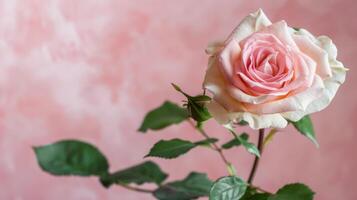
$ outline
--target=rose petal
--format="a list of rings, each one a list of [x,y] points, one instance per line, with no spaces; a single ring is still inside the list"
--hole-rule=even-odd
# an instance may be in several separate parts
[[[253,104],[259,104],[274,100],[279,98],[278,96],[270,95],[252,96],[247,94],[235,87],[230,86],[228,89],[229,92],[232,97],[241,102]]]
[[[329,37],[325,36],[319,36],[317,39],[317,44],[327,52],[328,54],[329,61],[331,68],[343,68],[346,70],[347,70],[340,61],[337,60],[337,49],[335,45]]]
[[[284,21],[280,21],[271,25],[260,31],[262,33],[266,33],[271,34],[278,38],[284,45],[287,45],[292,49],[298,50],[298,48],[290,33],[289,29],[286,22]]]
[[[240,55],[241,49],[240,51],[240,47],[237,42],[233,39],[226,43],[225,47],[219,55],[219,59],[220,65],[227,79],[233,82],[234,77],[234,65],[238,59]]]
[[[321,96],[309,104],[306,109],[301,111],[288,112],[281,114],[287,119],[293,121],[297,121],[299,120],[306,115],[316,112],[317,112],[325,108],[330,104],[336,93],[341,84],[345,81],[346,74],[346,70],[343,68],[332,68],[332,77],[328,78],[329,79],[324,80],[324,85],[325,87],[323,91]]]
[[[288,124],[287,120],[282,117],[282,115],[278,114],[258,115],[253,114],[248,112],[243,112],[245,113],[232,113],[230,116],[239,122],[239,121],[243,120],[247,122],[251,128],[257,130],[257,129],[268,128],[285,128]]]
[[[317,74],[314,78],[313,84],[308,88],[302,92],[282,99],[266,103],[256,105],[250,104],[245,104],[245,107],[249,112],[263,114],[267,114],[282,113],[292,111],[305,111],[310,104],[321,96],[325,87],[323,81]]]
[[[331,70],[328,59],[328,55],[327,52],[317,45],[307,37],[306,37],[299,35],[294,35],[294,39],[300,50],[315,61],[317,65],[317,74],[319,74],[323,79],[332,75]]]
[[[223,107],[220,104],[213,100],[207,106],[209,111],[214,117],[217,121],[219,123],[226,126],[230,126],[231,123],[235,123],[239,122],[243,120],[247,122],[251,128],[255,129],[270,128],[272,127],[277,128],[284,128],[288,125],[287,120],[284,119],[280,114],[258,115],[246,112],[229,112]]]
[[[265,14],[260,8],[257,12],[251,14],[244,18],[242,22],[237,26],[228,38],[229,41],[233,38],[238,42],[255,32],[260,30],[272,24]]]

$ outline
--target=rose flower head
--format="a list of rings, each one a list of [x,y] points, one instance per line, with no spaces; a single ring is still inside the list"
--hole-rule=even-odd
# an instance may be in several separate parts
[[[226,125],[243,121],[247,122],[252,129],[269,128],[285,128],[289,121],[298,121],[306,115],[322,110],[330,104],[340,85],[344,82],[347,70],[337,59],[337,49],[331,39],[326,36],[316,37],[306,30],[289,27],[285,21],[272,23],[260,9],[258,11],[247,16],[235,29],[224,43],[217,43],[210,46],[206,52],[210,54],[209,65],[203,86],[213,95],[213,100],[209,103],[208,108],[212,116],[220,123]]]

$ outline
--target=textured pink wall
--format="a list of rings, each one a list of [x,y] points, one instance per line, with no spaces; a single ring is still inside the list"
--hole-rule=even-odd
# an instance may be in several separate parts
[[[204,49],[209,42],[224,38],[245,15],[261,6],[273,21],[285,19],[293,26],[305,27],[315,34],[326,34],[332,37],[339,48],[339,57],[350,70],[346,82],[329,108],[313,116],[321,147],[318,151],[311,143],[290,128],[277,136],[265,152],[255,183],[273,191],[286,182],[302,181],[310,185],[317,193],[317,200],[357,200],[356,182],[357,176],[356,144],[357,92],[357,74],[353,67],[356,62],[357,42],[357,26],[354,20],[357,3],[353,0],[310,0],[290,1],[286,0],[264,1],[252,0],[248,1],[186,0],[174,1],[134,0],[25,0],[0,0],[0,200],[98,200],[102,199],[151,200],[150,196],[130,192],[114,186],[108,190],[102,188],[95,178],[58,178],[42,173],[37,164],[30,146],[49,143],[62,138],[80,138],[98,145],[109,158],[114,170],[139,162],[154,142],[162,137],[199,138],[187,124],[170,128],[160,133],[140,135],[136,130],[146,112],[166,99],[178,101],[182,98],[169,86],[169,82],[176,82],[190,92],[199,92],[207,61]],[[176,160],[158,160],[164,170],[175,173],[169,178],[181,178],[191,170],[207,171],[212,179],[225,174],[225,169],[216,154],[203,149],[198,149]],[[239,175],[246,176],[253,158],[242,150],[232,150],[229,154],[238,166]],[[210,122],[210,132],[216,137],[228,140],[228,136],[215,122]]]

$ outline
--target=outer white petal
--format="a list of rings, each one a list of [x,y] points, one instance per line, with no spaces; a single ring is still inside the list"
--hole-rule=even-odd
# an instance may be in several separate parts
[[[308,31],[306,29],[302,29],[302,28],[297,31],[290,29],[291,34],[302,35],[309,38],[312,41],[317,45],[327,52],[330,65],[331,65],[331,68],[335,67],[344,68],[343,64],[339,61],[337,59],[337,49],[335,45],[329,37],[322,35],[323,36],[318,36],[317,38]]]
[[[238,42],[242,40],[253,33],[262,29],[272,24],[263,11],[264,10],[259,9],[259,10],[253,13],[252,13],[243,19],[241,23],[237,26],[228,38],[229,41],[232,37],[233,38]]]
[[[210,113],[213,117],[218,123],[223,125],[227,125],[231,123],[231,120],[230,120],[228,111],[224,108],[218,103],[214,100],[212,100],[207,106],[208,109]]]
[[[288,125],[287,120],[286,120],[279,114],[257,115],[251,113],[245,112],[229,112],[223,107],[220,104],[213,100],[208,106],[209,111],[219,123],[226,126],[230,126],[231,124],[235,122],[239,122],[243,120],[247,122],[251,128],[255,129],[268,128],[284,128]]]
[[[292,121],[297,121],[306,115],[312,113],[317,112],[325,108],[330,104],[336,93],[341,84],[343,84],[345,80],[346,74],[347,69],[345,69],[342,63],[337,60],[337,48],[333,43],[331,39],[326,36],[320,36],[317,38],[315,38],[308,32],[306,30],[300,29],[297,34],[304,34],[312,39],[319,46],[323,49],[328,53],[329,62],[332,72],[332,77],[328,78],[323,81],[325,88],[321,97],[314,101],[309,105],[307,107],[305,111],[300,111],[283,113],[284,117]]]
[[[290,28],[290,33],[293,34],[305,36],[309,38],[310,40],[315,42],[317,41],[315,36],[313,35],[308,31],[306,29],[300,28],[297,30]]]
[[[308,105],[305,111],[298,111],[283,113],[283,116],[287,119],[293,121],[297,121],[299,120],[306,115],[316,112],[320,111],[328,106],[334,97],[337,91],[341,84],[345,81],[346,71],[344,68],[332,68],[332,77],[325,80],[324,82],[325,88],[320,98],[319,98]]]
[[[262,29],[272,24],[265,14],[262,9],[259,9],[259,10],[246,16],[241,22],[233,31],[228,38],[227,41],[233,38],[238,42],[242,40],[253,33]],[[209,44],[207,48],[206,49],[206,53],[210,55],[212,55],[218,51],[223,47],[224,43],[225,42],[215,42],[210,44]]]
[[[296,46],[295,42],[292,37],[289,27],[285,21],[283,20],[275,23],[263,30],[262,29],[263,34],[264,32],[267,33],[272,34],[277,37],[280,41],[286,45],[290,45],[290,47],[296,49],[297,46]]]
[[[316,62],[317,66],[316,71],[317,69],[317,74],[323,78],[332,76],[331,71],[330,63],[329,62],[328,53],[318,45],[316,43],[316,39],[312,41],[309,37],[298,35],[294,35],[294,39],[296,43],[300,49],[302,51]]]
[[[321,36],[317,37],[317,44],[322,48],[328,53],[329,61],[332,69],[333,68],[342,68],[346,70],[341,62],[337,60],[337,49],[335,45],[329,37],[325,36]]]
[[[234,116],[237,121],[238,122],[242,120],[248,122],[249,126],[254,129],[271,128],[284,128],[288,125],[287,120],[283,118],[281,114],[277,114],[257,115],[251,113],[246,112],[242,113],[237,113],[236,116]]]

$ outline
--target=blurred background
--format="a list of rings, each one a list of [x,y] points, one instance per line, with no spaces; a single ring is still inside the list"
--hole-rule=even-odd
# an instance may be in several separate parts
[[[169,84],[174,81],[191,94],[199,94],[208,58],[203,51],[210,42],[224,39],[243,17],[262,7],[272,21],[285,20],[292,26],[306,28],[316,35],[325,34],[333,38],[339,50],[339,58],[350,70],[345,83],[330,106],[325,110],[312,116],[320,145],[319,149],[290,127],[277,135],[266,149],[254,184],[272,191],[289,182],[304,182],[317,192],[316,200],[357,200],[356,182],[357,176],[356,144],[357,90],[357,74],[353,67],[357,61],[357,26],[355,22],[357,3],[353,0],[301,0],[297,1],[283,0],[266,1],[250,0],[219,1],[215,0],[182,0],[178,1],[152,0],[0,0],[0,200],[7,200],[139,200],[154,200],[150,195],[136,193],[114,186],[109,189],[103,189],[96,178],[54,177],[41,171],[37,164],[31,146],[51,143],[60,139],[77,138],[95,144],[107,155],[113,171],[141,162],[152,145],[159,139],[177,137],[195,139],[201,138],[188,124],[170,127],[161,132],[151,132],[143,134],[136,132],[146,112],[159,105],[166,99],[179,102],[183,99]],[[215,179],[225,174],[226,170],[217,154],[202,148],[197,148],[188,154],[175,160],[156,160],[170,175],[169,180],[181,179],[191,171],[200,171],[208,173],[210,178]],[[246,177],[254,158],[242,149],[229,150],[228,155],[237,167],[239,175]],[[231,139],[229,135],[212,120],[208,123],[210,135],[225,140]],[[255,141],[256,133],[247,129],[241,129],[248,131]]]

